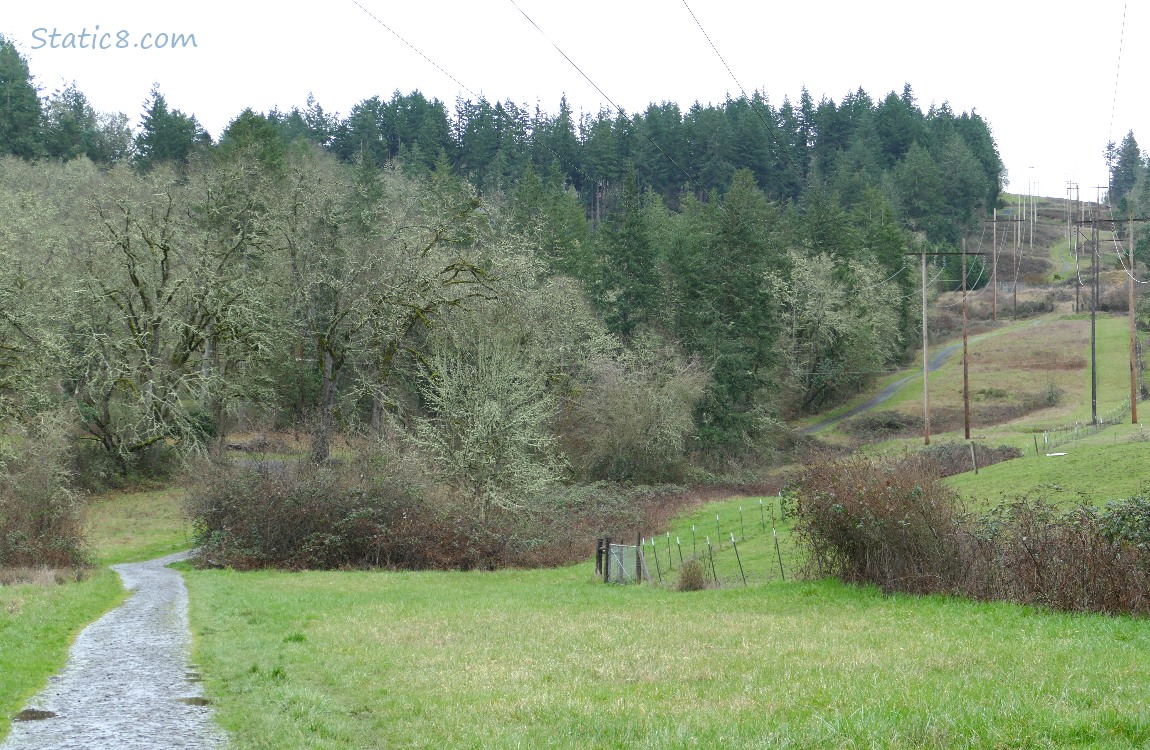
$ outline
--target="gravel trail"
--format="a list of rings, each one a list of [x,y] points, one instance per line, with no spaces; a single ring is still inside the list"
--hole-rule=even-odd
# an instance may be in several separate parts
[[[800,433],[805,435],[815,433],[849,418],[873,409],[887,400],[914,379],[920,377],[920,373],[915,372],[889,385],[870,400],[839,415],[802,429]],[[961,344],[950,344],[937,352],[930,360],[928,364],[928,372],[934,372],[959,348]]]
[[[89,750],[159,750],[167,748],[217,750],[226,746],[225,736],[212,721],[211,710],[204,703],[197,676],[188,663],[190,639],[187,615],[187,592],[180,574],[164,566],[187,557],[186,551],[143,563],[113,565],[131,594],[125,603],[83,630],[70,650],[64,671],[51,678],[46,688],[29,702],[23,716],[43,715],[36,712],[52,712],[50,717],[37,720],[16,720],[0,750],[63,750],[74,748]]]

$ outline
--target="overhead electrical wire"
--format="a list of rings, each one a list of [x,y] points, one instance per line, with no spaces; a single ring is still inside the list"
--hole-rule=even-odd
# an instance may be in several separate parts
[[[466,85],[414,45],[356,0],[350,1],[377,23],[462,89],[470,94],[481,102],[484,98]],[[545,143],[534,139],[534,132],[530,130],[529,137],[533,144],[541,145],[557,159],[586,178],[589,182],[594,183],[598,181],[577,165],[572,163],[553,150]],[[514,126],[522,125],[501,107],[495,106],[492,111],[501,112],[508,123]]]
[[[619,114],[626,116],[625,110],[621,107],[572,60],[522,8],[513,0],[508,0],[512,5],[552,46],[580,75],[614,107]],[[702,192],[704,190],[701,184],[685,169],[680,165],[655,141],[647,133],[642,132],[643,137],[653,146],[693,184]]]
[[[799,170],[787,151],[774,135],[772,128],[766,121],[759,109],[755,107],[755,102],[747,93],[745,89],[711,38],[686,0],[681,0],[684,6],[710,46],[739,89],[744,98],[763,124],[767,134],[792,169]]]
[[[1124,34],[1127,12],[1127,2],[1124,0],[1122,23],[1121,22],[1114,89],[1112,99],[1112,107],[1107,142],[1113,143],[1113,128],[1119,84],[1120,73],[1124,39]]]
[[[987,264],[983,261],[980,265],[980,269],[979,273],[971,287],[967,289],[962,297],[959,301],[946,305],[938,305],[938,309],[944,309],[956,306],[968,301],[972,294],[983,291],[987,287],[977,288],[978,284],[985,273]],[[967,254],[980,257],[985,234],[986,226],[983,224],[978,244],[975,252]]]
[[[775,137],[769,125],[727,63],[687,2],[683,0],[684,5],[700,30],[766,129],[768,134],[784,158],[794,169],[798,167]],[[350,0],[364,13],[462,89],[478,100],[484,98],[469,87],[356,0]],[[514,0],[508,1],[591,86],[620,114],[626,115],[625,110],[617,103],[561,48],[547,34]],[[655,141],[646,133],[641,134],[653,146],[693,184],[702,192],[703,187],[690,173],[677,162]],[[577,165],[571,163],[555,152],[546,143],[540,143],[554,156],[593,183],[599,181]],[[887,283],[907,269],[906,263],[887,278],[867,289],[874,289]],[[513,125],[521,124],[500,108],[506,119]],[[532,136],[532,142],[538,143]]]
[[[1144,284],[1150,284],[1150,280],[1141,280],[1136,277],[1133,268],[1127,268],[1125,254],[1123,253],[1116,237],[1112,233],[1111,241],[1124,271],[1135,283]],[[1110,214],[1112,222],[1117,226],[1120,221],[1114,218],[1114,214],[1113,207],[1108,204],[1107,209]]]

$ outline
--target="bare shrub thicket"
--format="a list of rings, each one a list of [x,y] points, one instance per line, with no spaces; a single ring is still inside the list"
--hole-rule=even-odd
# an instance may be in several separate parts
[[[296,569],[383,565],[410,567],[434,567],[433,551],[420,544],[428,524],[420,493],[398,473],[367,475],[361,465],[268,462],[239,465],[215,464],[201,474],[206,477],[189,494],[189,508],[202,563],[248,569],[276,566]]]
[[[590,363],[592,377],[576,398],[571,399],[561,418],[561,439],[576,475],[582,479],[653,483],[683,480],[690,469],[689,453],[690,439],[694,433],[694,409],[703,397],[709,378],[697,362],[685,361],[669,350],[659,348],[648,341],[634,353]]]
[[[698,559],[692,558],[683,563],[679,571],[679,575],[674,589],[681,592],[703,590],[708,586],[702,565]]]
[[[889,591],[929,593],[950,588],[959,577],[959,518],[955,493],[943,485],[935,464],[921,456],[907,456],[895,462],[873,461],[858,455],[838,460],[815,460],[800,481],[795,532],[799,541],[809,552],[814,573],[856,583],[874,583]]]
[[[921,432],[923,428],[923,417],[892,410],[877,410],[870,411],[845,421],[841,428],[852,436],[863,439],[882,439]]]
[[[1136,542],[1119,531],[1125,511],[1134,507],[1144,518],[1150,510],[1150,502],[1140,498],[1101,509],[1085,506],[1063,512],[1043,501],[1025,499],[1003,506],[973,521],[966,555],[968,570],[959,593],[981,599],[1007,600],[1046,606],[1060,610],[1117,613],[1150,613],[1150,550],[1146,549],[1144,531]]]
[[[52,415],[6,436],[7,442],[0,442],[0,567],[27,567],[46,566],[56,568],[84,565],[87,561],[83,531],[81,497],[69,487],[70,444],[66,419],[61,415]]]
[[[810,574],[835,576],[849,582],[875,584],[888,592],[943,593],[1040,605],[1063,610],[1116,613],[1150,613],[1150,499],[1139,497],[1098,507],[1083,506],[1066,512],[1039,500],[1023,499],[977,516],[964,510],[957,495],[940,483],[938,466],[922,455],[909,455],[890,461],[872,461],[862,457],[814,462],[796,487],[797,539],[810,554]]]
[[[934,445],[920,450],[921,454],[935,464],[941,476],[946,477],[973,470],[969,444],[956,442]],[[1005,445],[995,446],[978,445],[975,450],[977,465],[981,468],[1023,456],[1022,452],[1018,447]]]
[[[487,569],[496,567],[559,565],[585,558],[595,538],[608,534],[623,539],[653,528],[667,508],[676,507],[676,488],[628,488],[608,483],[568,487],[554,483],[543,491],[517,496],[515,505],[492,506],[478,514],[472,497],[427,473],[425,454],[375,449],[344,463],[250,462],[245,465],[218,465],[200,473],[206,478],[190,492],[189,510],[195,524],[200,564],[248,569],[275,567],[292,569],[317,568]]]

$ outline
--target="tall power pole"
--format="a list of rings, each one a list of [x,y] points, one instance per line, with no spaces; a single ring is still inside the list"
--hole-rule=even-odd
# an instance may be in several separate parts
[[[929,381],[928,330],[927,301],[927,278],[926,255],[926,244],[924,240],[922,251],[921,265],[922,283],[922,326],[923,348],[923,376],[924,428],[924,445],[930,445]]]
[[[997,257],[998,253],[997,249],[998,245],[997,228],[997,208],[993,208],[992,233],[992,283],[993,287],[992,294],[992,321],[997,322]]]
[[[927,284],[926,261],[927,255],[925,243],[919,252],[908,252],[903,255],[921,255],[922,291],[923,360],[924,443],[930,445],[929,380],[929,364],[927,322]],[[940,252],[930,253],[932,257],[962,255],[962,294],[964,345],[963,350],[964,386],[964,397],[966,404],[966,434],[969,439],[969,398],[968,394],[966,356],[967,352],[966,279],[966,246],[964,237],[962,253],[950,252]],[[980,256],[984,256],[983,252],[975,252]]]
[[[1099,247],[1097,225],[1097,204],[1094,210],[1094,218],[1091,222],[1091,230],[1093,242],[1092,267],[1093,273],[1091,303],[1091,379],[1092,425],[1098,425],[1097,406],[1097,378],[1096,337],[1096,320],[1098,291],[1099,287],[1098,256]]]
[[[1128,300],[1128,304],[1130,335],[1130,381],[1131,393],[1130,397],[1131,417],[1131,424],[1138,424],[1137,409],[1138,394],[1137,381],[1136,342],[1136,328],[1134,300],[1135,265],[1134,250],[1134,223],[1131,217],[1129,226]]]
[[[963,387],[964,409],[964,432],[966,440],[970,440],[970,406],[968,372],[968,330],[967,307],[967,274],[966,251],[966,239],[964,235],[962,243],[962,303],[963,325]]]

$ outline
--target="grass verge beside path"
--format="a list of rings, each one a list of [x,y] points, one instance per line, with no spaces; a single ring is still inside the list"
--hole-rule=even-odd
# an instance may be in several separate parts
[[[941,748],[1062,747],[1134,748],[1150,744],[1150,673],[1143,668],[1150,627],[1145,620],[1050,614],[1023,607],[940,598],[891,597],[830,582],[771,584],[681,594],[651,586],[609,586],[596,582],[587,564],[565,569],[484,573],[278,572],[187,571],[196,654],[220,720],[239,748],[468,748],[697,748],[828,747]]]
[[[0,586],[0,739],[8,733],[12,716],[23,708],[26,701],[43,686],[48,676],[57,672],[63,667],[68,649],[78,632],[87,624],[121,602],[126,597],[117,575],[107,568],[101,568],[80,583]]]
[[[182,491],[164,490],[154,492],[116,493],[96,498],[90,504],[87,516],[87,535],[98,567],[84,580],[77,583],[0,586],[0,739],[8,733],[11,718],[65,663],[68,648],[83,627],[122,602],[126,595],[116,574],[105,566],[117,563],[147,560],[189,547],[190,543],[181,506]]]

